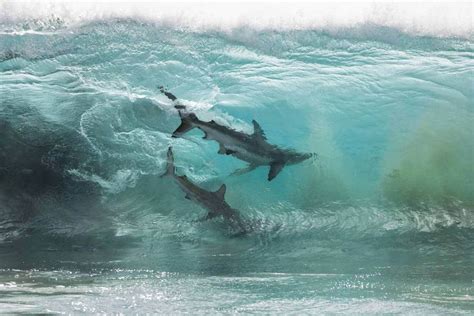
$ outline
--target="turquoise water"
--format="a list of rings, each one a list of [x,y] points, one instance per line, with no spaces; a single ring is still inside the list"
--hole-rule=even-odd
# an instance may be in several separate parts
[[[409,35],[393,28],[369,25],[332,32],[321,30],[257,30],[241,27],[230,32],[185,30],[128,19],[111,19],[67,27],[56,21],[49,29],[1,32],[0,42],[0,310],[7,313],[106,312],[218,313],[401,314],[470,314],[474,308],[474,168],[474,78],[474,47],[471,39]],[[170,138],[180,119],[170,100],[158,92],[159,85],[164,85],[203,120],[213,120],[250,134],[252,118],[259,122],[271,143],[302,152],[317,152],[318,159],[287,167],[273,182],[266,181],[267,167],[239,176],[229,175],[246,164],[232,157],[217,155],[218,144],[203,140],[198,130],[181,139]],[[226,201],[257,227],[248,236],[233,238],[222,221],[198,222],[207,212],[189,200],[169,178],[162,178],[168,145],[173,145],[178,171],[209,191],[227,183]]]

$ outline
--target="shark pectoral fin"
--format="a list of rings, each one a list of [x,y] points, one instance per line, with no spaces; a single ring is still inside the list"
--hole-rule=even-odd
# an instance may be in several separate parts
[[[270,170],[268,176],[268,181],[270,181],[276,177],[280,172],[283,168],[285,164],[284,163],[284,162],[279,161],[275,161],[270,164]]]
[[[252,171],[259,166],[251,164],[250,164],[247,167],[235,170],[231,175],[241,175]]]
[[[227,185],[223,184],[222,185],[215,193],[219,199],[224,200],[225,192],[226,194],[226,186]]]

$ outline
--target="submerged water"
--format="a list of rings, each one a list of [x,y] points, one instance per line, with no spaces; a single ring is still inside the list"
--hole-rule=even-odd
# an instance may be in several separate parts
[[[132,312],[197,313],[260,312],[264,313],[469,314],[474,308],[474,189],[473,44],[469,39],[411,36],[391,28],[368,26],[336,32],[309,30],[259,31],[242,28],[227,32],[196,32],[128,20],[112,20],[87,23],[76,27],[23,32],[2,32],[0,39],[0,307],[2,312]],[[304,152],[318,152],[318,159],[285,168],[273,182],[266,182],[268,167],[240,176],[229,175],[246,164],[232,157],[217,155],[217,143],[202,140],[198,130],[179,140],[170,137],[180,121],[172,103],[157,90],[163,84],[202,119],[215,121],[251,133],[253,118],[261,124],[270,143]],[[167,146],[173,145],[178,171],[209,191],[227,183],[226,201],[257,227],[247,236],[234,238],[222,221],[198,222],[207,212],[189,200],[169,178],[159,178],[164,171]]]

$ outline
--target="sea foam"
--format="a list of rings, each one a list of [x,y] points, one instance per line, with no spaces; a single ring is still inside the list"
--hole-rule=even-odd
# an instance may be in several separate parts
[[[16,2],[7,0],[0,3],[0,26],[3,32],[37,31],[52,30],[112,19],[131,19],[173,28],[202,32],[211,31],[231,32],[243,28],[283,31],[294,30],[318,30],[338,32],[343,29],[372,25],[392,28],[408,34],[418,36],[453,37],[472,39],[473,32],[472,15],[473,7],[471,2],[456,2],[440,1],[429,3],[401,2],[397,3],[381,2],[354,2],[310,3],[306,2],[288,3],[271,3],[264,1],[257,3],[240,2],[200,3],[193,1],[174,3],[167,1],[152,2],[148,1],[141,2],[117,3],[112,1],[80,2],[67,0],[45,1],[26,1]]]

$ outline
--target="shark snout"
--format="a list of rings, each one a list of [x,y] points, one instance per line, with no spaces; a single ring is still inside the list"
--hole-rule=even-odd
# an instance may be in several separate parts
[[[300,153],[293,155],[285,162],[288,164],[297,164],[302,162],[312,157],[317,157],[317,154],[315,153]]]
[[[299,163],[304,161],[312,157],[317,154],[313,153],[302,153],[304,154],[300,154],[291,162],[295,163]]]

